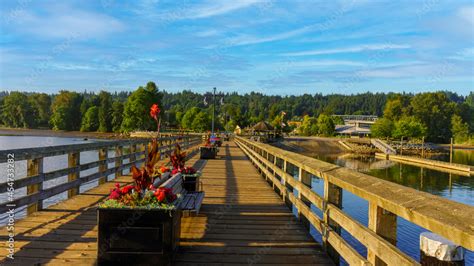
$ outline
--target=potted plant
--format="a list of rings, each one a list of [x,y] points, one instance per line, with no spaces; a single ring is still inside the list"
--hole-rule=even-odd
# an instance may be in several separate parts
[[[172,175],[180,173],[183,179],[183,188],[190,192],[194,192],[198,191],[199,178],[201,173],[197,171],[192,167],[186,167],[185,164],[186,153],[181,151],[180,145],[176,145],[175,149],[170,155],[170,161],[173,168],[171,173]]]
[[[163,166],[157,168],[157,163],[160,158],[159,149],[156,136],[150,144],[145,164],[139,169],[134,164],[131,168],[133,183],[121,187],[117,183],[107,199],[98,206],[98,264],[110,264],[129,265],[138,263],[143,264],[166,265],[170,263],[179,241],[181,212],[179,206],[182,197],[173,193],[172,189],[159,186],[170,173],[170,169]],[[160,122],[157,118],[159,111],[158,105],[153,105],[149,114],[157,121],[157,131],[159,134]]]
[[[210,138],[207,138],[205,143],[204,145],[200,147],[200,158],[203,159],[215,159],[218,151],[218,149],[215,144],[211,143],[211,142]]]

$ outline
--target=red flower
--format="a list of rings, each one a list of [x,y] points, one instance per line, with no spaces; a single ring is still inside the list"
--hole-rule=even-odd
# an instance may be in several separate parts
[[[124,187],[121,189],[121,194],[126,194],[130,192],[134,187],[133,185],[129,185]]]
[[[179,171],[179,170],[180,169],[174,168],[171,173],[173,175],[177,174]]]
[[[119,191],[117,190],[113,190],[109,196],[109,199],[116,199],[120,198],[121,195]]]
[[[165,201],[169,203],[174,201],[177,198],[175,194],[173,193],[171,188],[167,188],[161,187],[157,189],[154,194],[159,203],[165,202]]]
[[[168,168],[163,165],[163,166],[160,167],[160,172],[163,173],[168,172],[171,170]]]
[[[150,109],[150,115],[153,119],[157,120],[157,116],[159,115],[160,111],[159,106],[157,104],[153,104]]]

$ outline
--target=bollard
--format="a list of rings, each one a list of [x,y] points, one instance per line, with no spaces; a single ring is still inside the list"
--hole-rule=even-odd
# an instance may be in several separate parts
[[[461,246],[457,245],[450,241],[440,236],[430,232],[425,232],[420,234],[420,261],[421,265],[435,265],[439,266],[450,265],[464,265],[464,250]]]

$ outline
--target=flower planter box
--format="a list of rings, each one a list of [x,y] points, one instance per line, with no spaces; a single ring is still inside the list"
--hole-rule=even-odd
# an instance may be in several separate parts
[[[180,233],[181,210],[148,209],[116,208],[98,208],[98,265],[134,265],[138,264],[143,265],[170,265],[178,245]]]
[[[203,159],[215,159],[217,154],[217,147],[200,147],[200,158]]]
[[[194,192],[198,191],[199,175],[200,174],[182,174],[183,182],[183,188],[187,190],[186,191],[190,192]]]

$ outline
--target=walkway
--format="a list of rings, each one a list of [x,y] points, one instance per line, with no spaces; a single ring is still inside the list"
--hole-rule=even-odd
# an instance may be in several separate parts
[[[182,218],[181,246],[176,258],[176,264],[200,264],[204,265],[219,264],[257,264],[262,263],[295,265],[296,264],[332,265],[317,243],[312,240],[307,231],[294,217],[279,197],[259,174],[237,146],[233,142],[221,147],[219,159],[206,161],[197,160],[195,155],[188,164],[203,166],[203,185],[206,195],[200,215],[193,217]],[[127,183],[132,179],[128,176],[124,176],[70,199],[29,216],[15,223],[15,244],[16,250],[14,264],[25,265],[74,263],[74,265],[92,265],[96,263],[97,247],[97,227],[95,206],[108,194],[114,182]],[[6,228],[1,228],[0,233],[0,256],[6,257]]]

